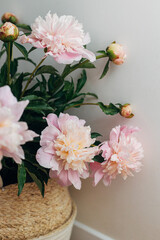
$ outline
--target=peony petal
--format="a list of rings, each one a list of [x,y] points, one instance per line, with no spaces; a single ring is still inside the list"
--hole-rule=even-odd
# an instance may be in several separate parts
[[[52,125],[53,126],[46,127],[42,132],[40,143],[41,146],[46,146],[48,142],[53,142],[57,137],[60,133],[60,132],[56,127]]]
[[[51,169],[50,169],[49,173],[49,177],[52,178],[57,178],[58,177],[57,172],[58,171],[55,171]]]
[[[25,144],[26,142],[31,141],[36,137],[40,136],[39,135],[35,133],[35,132],[31,130],[27,130],[27,131],[21,133],[23,137],[23,142],[22,140],[21,144]]]
[[[102,157],[106,160],[107,160],[111,157],[112,151],[111,147],[110,147],[108,142],[104,142],[104,144],[103,142],[100,148],[101,151],[102,149]]]
[[[96,58],[95,54],[88,50],[84,48],[80,50],[80,52],[82,55],[82,57],[87,59],[91,62],[93,62],[97,59]]]
[[[57,175],[58,177],[58,181],[60,185],[65,186],[70,186],[72,184],[69,179],[68,176],[68,171],[64,170],[63,170]]]
[[[9,86],[3,86],[5,87],[0,87],[0,107],[1,105],[4,106],[10,106],[17,103],[17,100],[13,95],[11,91]]]
[[[82,174],[80,176],[81,178],[86,179],[89,177],[89,169],[85,170],[84,170]]]
[[[76,189],[80,190],[81,188],[81,182],[78,171],[75,171],[71,169],[69,169],[68,172],[68,177],[69,181],[73,184]]]
[[[83,40],[83,45],[88,45],[86,44],[90,43],[91,40],[90,37],[89,33],[86,33]]]
[[[70,64],[74,61],[80,61],[82,57],[83,56],[79,53],[72,53],[66,52],[62,54],[57,55],[59,56],[54,57],[54,58],[58,63],[63,64]],[[52,56],[52,53],[48,53],[49,55],[51,54]]]
[[[21,117],[24,111],[24,110],[29,103],[29,101],[27,100],[25,101],[18,102],[15,104],[13,104],[11,109],[13,114],[15,118],[15,121],[18,121]]]
[[[58,118],[56,114],[49,114],[46,119],[49,126],[53,125],[57,128],[59,128],[58,123]]]
[[[24,34],[21,36],[20,35],[18,39],[21,44],[30,43],[30,38],[26,36],[23,32],[18,33],[20,34]]]
[[[55,155],[54,143],[52,142],[50,142],[46,144],[43,146],[43,148],[45,152],[50,154]]]
[[[125,134],[127,136],[131,134],[139,131],[140,129],[137,127],[132,127],[122,126],[120,130],[121,130],[121,132]]]
[[[53,156],[51,154],[44,152],[43,148],[41,148],[37,151],[36,158],[39,164],[43,167],[47,168],[51,168],[52,166],[52,160]]]
[[[94,178],[93,184],[95,187],[98,183],[103,177],[104,176],[103,169],[100,163],[96,162],[92,163],[90,165],[92,172],[91,176]]]
[[[114,141],[112,142],[118,142],[120,131],[120,126],[116,126],[118,127],[113,128],[110,133],[110,142]]]
[[[106,174],[105,173],[103,180],[103,182],[105,186],[109,186],[111,183],[111,177]]]
[[[3,155],[10,158],[14,158],[13,159],[17,164],[21,164],[22,163],[22,159],[24,159],[24,152],[22,148],[22,147],[19,146],[16,153],[12,153],[7,151],[3,151]]]

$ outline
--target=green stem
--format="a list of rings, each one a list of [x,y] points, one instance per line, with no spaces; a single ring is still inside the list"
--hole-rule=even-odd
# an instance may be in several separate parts
[[[8,42],[7,46],[8,44],[7,53],[7,79],[8,85],[11,85],[12,81],[10,77],[10,67],[11,53],[11,42]]]
[[[13,42],[11,42],[11,46],[10,55],[11,53],[10,58],[12,62],[13,60]]]
[[[83,65],[91,61],[88,60],[86,60],[82,62],[75,65],[71,67],[70,71],[67,73],[66,74],[62,73],[62,77],[65,78],[67,76],[72,72],[81,67],[83,67]],[[107,55],[101,54],[103,55],[96,56],[97,61],[98,59],[107,57]]]
[[[25,95],[24,94],[26,91],[29,85],[33,78],[35,73],[40,66],[46,58],[46,56],[45,56],[36,67],[34,70],[31,74],[25,86],[20,98],[21,98]]]
[[[99,106],[99,104],[97,103],[79,103],[81,104],[76,104],[72,106],[70,106],[64,109],[67,110],[71,108],[83,105],[95,105]],[[106,104],[105,106],[107,106]]]

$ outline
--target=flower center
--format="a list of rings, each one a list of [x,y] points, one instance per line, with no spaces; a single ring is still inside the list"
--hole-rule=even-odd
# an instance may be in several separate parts
[[[92,149],[94,148],[87,148],[87,151],[82,140],[83,139],[79,137],[78,134],[73,136],[74,135],[70,134],[64,135],[62,132],[57,138],[54,143],[55,143],[54,146],[56,153],[57,157],[58,155],[58,160],[61,161],[62,167],[66,170],[70,169],[77,170],[81,173],[82,172],[87,169],[86,166],[86,162],[91,162],[92,160],[93,154]]]

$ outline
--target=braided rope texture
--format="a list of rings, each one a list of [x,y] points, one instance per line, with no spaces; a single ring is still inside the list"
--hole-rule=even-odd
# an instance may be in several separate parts
[[[55,231],[64,224],[68,221],[72,214],[72,202],[67,188],[62,187],[53,180],[49,180],[45,190],[45,198],[42,197],[39,190],[35,184],[36,183],[26,183],[22,192],[18,198],[17,193],[18,189],[17,184],[13,184],[5,187],[5,188],[0,190],[0,240],[24,240],[36,238],[50,233]]]

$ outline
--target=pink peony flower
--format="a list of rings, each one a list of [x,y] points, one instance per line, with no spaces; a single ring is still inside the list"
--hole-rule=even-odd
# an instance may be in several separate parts
[[[122,45],[118,44],[114,42],[115,43],[113,43],[108,47],[107,52],[108,55],[110,60],[117,65],[119,65],[123,64],[126,57],[126,54]]]
[[[55,114],[49,114],[46,119],[48,124],[48,126],[43,130],[40,143],[41,147],[38,151],[36,156],[37,160],[41,166],[51,169],[50,172],[50,177],[52,178],[56,177],[61,185],[66,186],[73,184],[75,188],[80,189],[81,187],[81,182],[80,178],[87,178],[89,175],[88,163],[92,162],[92,159],[99,150],[98,147],[90,147],[95,141],[95,139],[91,139],[91,130],[89,126],[84,126],[85,122],[86,121],[78,119],[76,116],[71,116],[67,114],[60,113],[59,119]]]
[[[90,42],[90,38],[88,33],[84,35],[83,26],[72,16],[65,16],[58,17],[56,13],[52,15],[49,11],[45,18],[45,20],[41,17],[36,18],[35,23],[31,25],[32,31],[31,35],[27,36],[24,35],[19,38],[22,44],[26,43],[30,43],[34,46],[38,48],[45,48],[46,55],[50,55],[59,63],[67,64],[71,64],[74,60],[79,61],[82,57],[89,59],[92,63],[96,59],[94,54],[90,51],[83,47]]]
[[[28,125],[24,122],[19,122],[19,120],[25,108],[28,104],[29,102],[28,100],[19,102],[17,102],[17,100],[13,95],[8,85],[3,87],[0,87],[0,162],[2,160],[3,156],[13,158],[16,163],[21,164],[22,160],[20,159],[24,159],[24,152],[21,146],[22,145],[29,141],[33,140],[34,137],[38,136],[37,134],[32,131],[28,130]],[[2,166],[1,162],[0,163],[0,170]]]
[[[115,179],[118,174],[123,175],[121,176],[125,179],[129,176],[133,176],[133,175],[132,171],[139,172],[141,169],[142,163],[139,161],[144,157],[143,153],[143,149],[141,143],[137,141],[136,137],[134,136],[134,132],[136,132],[140,129],[124,126],[120,127],[119,125],[111,130],[110,136],[110,140],[103,143],[100,148],[102,152],[102,157],[106,160],[102,163],[96,162],[90,164],[91,169],[92,171],[92,175],[94,178],[94,185],[98,185],[97,184],[103,177],[103,181],[106,186],[110,184],[112,179]]]

